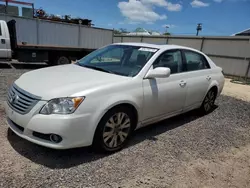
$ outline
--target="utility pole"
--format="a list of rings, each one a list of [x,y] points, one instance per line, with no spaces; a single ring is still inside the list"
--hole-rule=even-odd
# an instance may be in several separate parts
[[[8,12],[8,0],[5,0],[5,14],[9,13]]]
[[[196,30],[197,30],[196,36],[200,35],[199,34],[199,31],[203,30],[202,29],[202,23],[198,23],[197,26]]]
[[[168,33],[168,30],[169,26],[167,25],[165,26],[166,30],[166,33]]]

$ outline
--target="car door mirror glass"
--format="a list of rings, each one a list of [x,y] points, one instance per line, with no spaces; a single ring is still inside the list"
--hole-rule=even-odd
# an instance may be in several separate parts
[[[171,72],[169,68],[163,67],[158,67],[154,69],[150,69],[146,75],[145,77],[146,79],[157,78],[165,78],[169,77]]]

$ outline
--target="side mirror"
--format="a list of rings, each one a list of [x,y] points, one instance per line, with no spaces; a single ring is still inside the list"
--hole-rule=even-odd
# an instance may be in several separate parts
[[[169,68],[163,67],[158,67],[156,68],[148,71],[148,72],[145,77],[145,78],[149,79],[154,78],[166,78],[170,76],[171,70]]]

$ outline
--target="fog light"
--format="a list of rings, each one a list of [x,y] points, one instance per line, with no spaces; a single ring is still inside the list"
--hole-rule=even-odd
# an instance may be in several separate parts
[[[62,141],[62,137],[58,135],[54,134],[51,134],[50,137],[50,141],[56,143],[58,143]]]

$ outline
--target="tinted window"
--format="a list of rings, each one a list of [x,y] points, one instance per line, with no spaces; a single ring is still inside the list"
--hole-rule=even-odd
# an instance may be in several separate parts
[[[1,23],[0,26],[0,36],[2,36],[2,32]]]
[[[186,70],[188,71],[192,71],[205,69],[210,68],[208,63],[205,57],[201,54],[195,52],[189,51],[184,51],[184,53],[186,60]]]
[[[175,51],[167,51],[162,54],[155,62],[153,65],[153,68],[160,67],[166,67],[170,68],[171,72],[171,74],[182,72],[182,60],[181,51],[177,50],[173,50]]]

